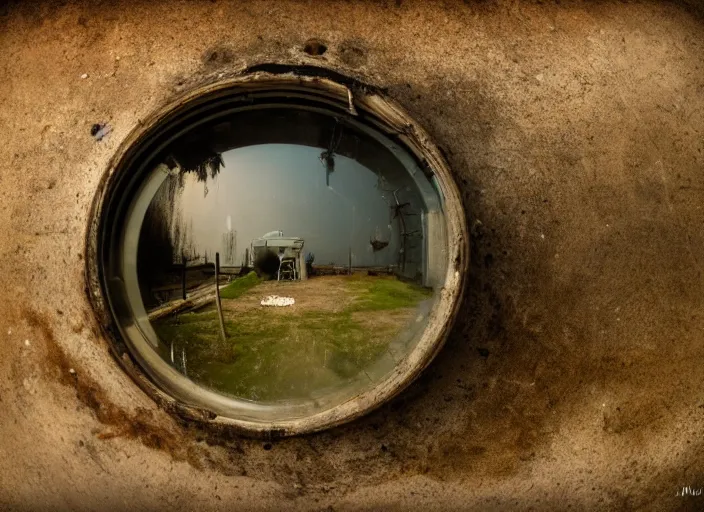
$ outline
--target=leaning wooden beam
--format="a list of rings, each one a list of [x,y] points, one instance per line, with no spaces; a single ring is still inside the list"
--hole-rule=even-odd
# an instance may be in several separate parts
[[[215,296],[218,314],[221,335],[223,342],[227,342],[227,337],[225,329],[224,319],[221,302],[220,295],[219,281],[220,263],[219,252],[216,252],[215,258]]]
[[[149,321],[153,321],[178,313],[200,308],[216,300],[214,290],[195,297],[192,297],[184,301],[180,299],[171,302],[153,311],[149,312],[148,317]]]

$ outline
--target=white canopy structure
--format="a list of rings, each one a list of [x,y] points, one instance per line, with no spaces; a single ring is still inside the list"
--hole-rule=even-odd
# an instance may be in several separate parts
[[[292,271],[291,279],[298,280],[307,279],[306,267],[303,252],[304,240],[299,237],[285,237],[282,231],[271,231],[259,238],[252,240],[250,254],[251,259],[250,264],[253,267],[256,261],[270,253],[278,257],[280,262],[280,272],[277,278],[281,279],[281,270],[285,268],[288,272],[289,266]]]

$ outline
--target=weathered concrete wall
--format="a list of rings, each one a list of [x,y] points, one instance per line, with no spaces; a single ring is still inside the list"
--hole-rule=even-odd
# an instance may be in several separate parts
[[[573,2],[365,2],[219,1],[207,2],[132,2],[118,6],[47,2],[4,7],[0,20],[0,369],[0,510],[62,510],[369,509],[381,507],[403,509],[702,509],[704,497],[676,497],[681,486],[704,487],[704,311],[704,173],[704,21],[692,8],[673,3]],[[274,59],[292,62],[324,62],[366,75],[384,87],[437,137],[457,174],[472,228],[472,273],[464,304],[449,343],[422,378],[393,403],[355,423],[316,435],[269,443],[203,433],[158,410],[115,364],[93,321],[83,287],[84,238],[92,196],[113,152],[139,120],[195,81]],[[310,36],[326,40],[329,51],[316,60],[300,50]],[[114,131],[100,143],[91,138],[90,127],[95,122],[109,122]]]

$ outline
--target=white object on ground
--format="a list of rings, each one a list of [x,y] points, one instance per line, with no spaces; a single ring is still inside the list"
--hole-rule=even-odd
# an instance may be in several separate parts
[[[290,306],[294,304],[295,300],[290,297],[282,297],[274,295],[271,295],[262,300],[261,303],[262,306],[274,306],[279,307]]]

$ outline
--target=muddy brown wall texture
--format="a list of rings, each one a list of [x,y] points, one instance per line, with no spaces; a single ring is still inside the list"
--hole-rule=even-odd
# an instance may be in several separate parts
[[[704,22],[696,3],[451,1],[217,2],[29,2],[4,5],[0,17],[0,510],[352,510],[369,509],[428,510],[703,509],[704,496],[676,496],[683,487],[704,488]],[[267,442],[203,431],[160,410],[117,366],[94,319],[84,288],[84,240],[93,196],[115,150],[142,118],[192,86],[261,62],[321,64],[359,75],[382,87],[428,129],[447,154],[462,193],[471,232],[472,265],[462,308],[447,345],[420,379],[394,401],[358,421],[319,434]],[[312,36],[329,45],[323,57],[309,57],[301,49]],[[90,134],[93,123],[110,123],[113,131],[99,143]]]

